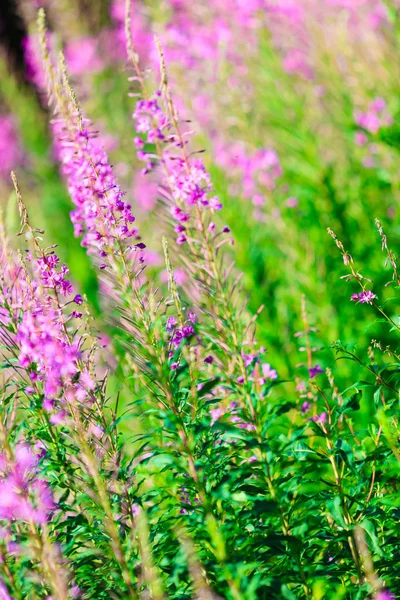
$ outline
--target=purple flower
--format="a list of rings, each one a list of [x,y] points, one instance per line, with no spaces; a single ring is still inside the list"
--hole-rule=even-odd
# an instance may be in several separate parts
[[[15,449],[13,461],[4,455],[0,454],[0,519],[8,521],[36,522],[41,525],[48,520],[48,516],[55,506],[50,490],[46,482],[38,476],[38,458],[27,445],[18,444]]]
[[[324,424],[327,420],[327,416],[326,412],[322,412],[320,415],[316,415],[310,418],[309,420],[314,422],[318,424]]]
[[[20,165],[24,162],[24,155],[16,126],[13,117],[10,115],[0,115],[0,129],[1,133],[0,138],[0,178],[9,180],[10,171]]]
[[[176,243],[179,245],[181,245],[185,243],[187,239],[185,235],[184,234],[180,234],[176,240]]]
[[[373,301],[376,297],[376,295],[371,291],[369,289],[358,294],[352,294],[351,299],[351,301],[354,301],[360,303],[366,303],[372,305]]]
[[[194,334],[194,329],[192,325],[188,325],[183,327],[182,332],[183,337],[189,337]]]
[[[177,323],[175,316],[172,316],[167,318],[166,328],[169,332],[173,330],[175,327]]]
[[[211,355],[209,355],[204,358],[204,362],[207,364],[212,364],[214,359],[213,358]]]
[[[376,600],[396,600],[394,595],[390,592],[387,590],[382,590],[378,592],[376,596]]]
[[[267,363],[262,365],[262,369],[263,377],[267,379],[274,380],[278,378],[278,376],[277,371],[271,368],[270,364]]]
[[[74,296],[73,303],[74,301],[77,305],[81,305],[83,302],[83,298],[80,293]]]
[[[211,208],[218,211],[221,210],[222,210],[223,206],[218,197],[217,198],[216,196],[209,199],[209,204],[210,208]]]
[[[324,372],[318,364],[313,367],[309,368],[309,375],[311,379],[315,377],[315,376]]]
[[[53,122],[53,133],[55,141],[56,152],[61,163],[61,171],[68,184],[68,189],[75,207],[71,214],[75,235],[79,237],[83,236],[82,245],[88,248],[89,252],[105,258],[109,255],[114,255],[115,248],[123,248],[126,241],[133,236],[138,238],[138,230],[131,227],[136,218],[132,215],[130,204],[123,202],[124,194],[118,184],[106,153],[102,148],[101,141],[89,133],[89,122],[84,118],[82,130],[76,124],[76,131],[71,133],[71,127],[66,127],[63,119],[58,119]],[[101,263],[100,269],[106,268],[107,264]]]
[[[210,410],[211,420],[211,425],[223,415],[221,407],[220,407]]]

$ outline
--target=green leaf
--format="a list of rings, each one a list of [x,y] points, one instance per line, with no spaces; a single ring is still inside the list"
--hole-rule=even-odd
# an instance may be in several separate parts
[[[327,507],[331,515],[337,524],[338,524],[346,530],[347,526],[345,522],[342,511],[341,500],[339,496],[337,496],[332,499],[327,501]]]

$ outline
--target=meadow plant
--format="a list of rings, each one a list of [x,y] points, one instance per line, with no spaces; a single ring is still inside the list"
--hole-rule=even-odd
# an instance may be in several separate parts
[[[131,119],[123,124],[133,141],[126,152],[135,156],[141,178],[157,191],[153,227],[161,241],[165,278],[159,285],[150,268],[155,236],[138,218],[137,205],[127,197],[93,123],[88,119],[71,84],[68,70],[81,77],[87,69],[72,46],[56,58],[43,11],[39,10],[40,88],[46,90],[54,114],[50,123],[53,151],[71,200],[73,232],[88,255],[98,281],[101,314],[93,317],[93,308],[54,244],[47,245],[44,231],[34,225],[24,201],[24,189],[12,174],[20,225],[14,237],[0,224],[0,337],[1,341],[0,452],[0,599],[126,598],[255,600],[259,598],[385,600],[399,596],[399,432],[398,403],[400,358],[397,347],[398,323],[395,294],[400,282],[396,257],[380,221],[375,222],[385,259],[377,281],[367,274],[368,263],[357,269],[351,240],[328,230],[340,254],[331,263],[344,262],[341,285],[351,323],[360,321],[374,336],[365,348],[337,340],[329,351],[322,349],[326,338],[311,307],[319,301],[295,294],[302,329],[291,336],[291,351],[261,346],[255,324],[264,307],[252,311],[236,260],[234,236],[221,215],[230,214],[228,185],[256,208],[251,217],[262,220],[285,176],[280,152],[268,144],[234,137],[234,127],[226,137],[212,130],[218,113],[193,125],[187,119],[177,78],[168,79],[169,63],[183,56],[185,67],[197,69],[204,48],[216,59],[224,46],[227,63],[245,76],[248,57],[229,44],[231,36],[249,35],[251,51],[259,52],[261,19],[271,15],[272,39],[287,72],[300,74],[300,90],[318,73],[306,35],[306,3],[236,3],[232,12],[223,1],[194,10],[188,2],[169,2],[166,44],[160,35],[142,60],[139,51],[150,35],[128,1],[112,3],[113,35],[126,49]],[[394,117],[383,97],[377,95],[348,113],[352,126],[351,144],[358,150],[393,127]],[[380,2],[364,2],[360,14],[342,2],[357,33],[368,22],[379,31],[388,17]],[[215,145],[217,167],[210,168],[197,145],[199,123]],[[82,37],[77,47],[85,49],[91,72],[106,68],[92,39]],[[293,24],[292,49],[282,44],[281,19]],[[279,233],[289,237],[291,228],[278,210],[271,212]],[[282,190],[288,211],[297,210],[299,199]],[[254,98],[259,91],[250,90],[245,99]],[[280,376],[283,363],[290,377]],[[336,219],[346,232],[344,217]]]

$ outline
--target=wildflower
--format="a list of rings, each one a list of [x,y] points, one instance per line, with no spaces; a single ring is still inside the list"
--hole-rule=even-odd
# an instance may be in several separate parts
[[[106,152],[102,149],[101,144],[89,131],[90,124],[86,119],[82,119],[82,129],[75,125],[77,131],[72,131],[71,126],[67,127],[63,120],[53,120],[53,129],[57,154],[61,163],[61,171],[68,184],[68,189],[75,206],[71,214],[71,219],[74,226],[74,232],[77,237],[83,236],[82,245],[88,248],[90,252],[107,259],[113,264],[111,258],[119,246],[124,247],[130,238],[138,238],[138,230],[132,226],[135,220],[131,210],[131,205],[123,201],[124,194],[116,181],[113,170],[108,160]],[[104,270],[108,265],[103,261],[98,267]]]
[[[213,362],[213,357],[210,355],[209,355],[204,358],[204,362],[207,364],[212,364]]]
[[[373,301],[376,297],[376,296],[372,291],[368,290],[364,291],[359,293],[360,294],[354,293],[351,297],[351,301],[354,301],[360,303],[366,303],[372,305]]]
[[[267,363],[262,365],[262,371],[264,378],[268,379],[273,380],[277,379],[278,377],[277,371],[271,368],[270,364]]]
[[[0,600],[14,600],[14,599],[10,594],[4,582],[0,578]]]
[[[324,372],[318,364],[313,367],[309,368],[309,375],[311,379],[315,377],[315,376]]]
[[[18,132],[13,117],[7,114],[5,115],[0,115],[0,129],[1,133],[0,140],[0,178],[3,179],[9,178],[10,171],[23,163],[25,158]]]
[[[217,211],[222,210],[223,206],[218,197],[213,197],[209,199],[209,207]]]
[[[325,424],[327,420],[327,416],[326,412],[322,412],[320,415],[316,415],[310,418],[309,420],[321,425]]]
[[[132,504],[132,512],[133,516],[138,516],[140,513],[140,506],[137,504]]]
[[[394,595],[390,592],[387,590],[382,590],[378,592],[376,596],[376,600],[396,600]]]
[[[89,73],[94,73],[100,71],[104,66],[99,54],[98,41],[95,37],[80,37],[82,38],[74,39],[67,43],[65,50],[66,59],[69,71],[72,75],[81,75]]]
[[[357,131],[355,134],[355,142],[357,146],[363,146],[367,143],[368,139],[366,134],[362,131]]]
[[[184,338],[189,337],[193,335],[194,333],[194,329],[192,325],[187,325],[182,328],[182,334]]]
[[[385,100],[382,98],[377,98],[371,102],[366,112],[356,111],[354,117],[356,124],[372,134],[376,134],[382,127],[390,125],[392,122],[392,118],[390,114],[387,110],[387,106]]]
[[[211,420],[211,424],[212,424],[222,416],[222,410],[219,406],[218,408],[212,409],[210,410]]]
[[[220,143],[217,147],[216,158],[218,165],[232,172],[236,179],[241,181],[242,191],[243,195],[246,199],[250,199],[255,206],[262,206],[265,202],[265,189],[271,191],[276,187],[276,180],[281,176],[282,171],[278,157],[275,151],[270,148],[261,148],[252,153],[241,143],[228,144],[224,143]]]
[[[20,444],[15,447],[15,455],[12,460],[0,453],[0,518],[7,521],[14,520],[42,524],[48,520],[48,516],[55,506],[51,493],[46,482],[38,476],[38,471],[37,467],[38,459],[28,446]]]
[[[60,410],[52,414],[49,419],[50,423],[55,426],[60,425],[62,425],[66,423],[68,416],[69,415],[65,412],[67,411]]]
[[[144,147],[144,143],[142,139],[138,137],[135,137],[134,140],[134,144],[136,148],[141,149]]]
[[[30,372],[37,374],[38,378],[44,385],[44,392],[46,396],[51,397],[57,396],[61,391],[66,381],[72,381],[78,370],[77,362],[81,356],[77,343],[68,344],[59,328],[59,315],[53,310],[39,307],[31,312],[26,312],[18,329],[17,337],[20,347],[19,364]]]
[[[302,414],[305,414],[311,407],[311,405],[306,401],[302,404],[301,409]]]
[[[177,323],[177,321],[175,317],[173,316],[169,317],[168,316],[166,327],[167,331],[172,331],[175,327]]]
[[[286,201],[286,206],[289,208],[293,208],[297,207],[299,203],[297,198],[295,197],[289,197]]]
[[[187,240],[186,236],[184,234],[180,234],[176,240],[176,242],[179,246],[180,245],[184,244]]]

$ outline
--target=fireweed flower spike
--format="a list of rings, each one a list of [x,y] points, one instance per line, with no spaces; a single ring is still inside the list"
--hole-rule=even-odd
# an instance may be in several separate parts
[[[212,191],[211,179],[202,160],[187,152],[186,136],[181,131],[177,114],[170,95],[162,51],[157,38],[161,67],[161,88],[149,97],[147,93],[137,60],[130,49],[132,45],[128,32],[128,56],[133,64],[144,98],[138,101],[133,117],[137,125],[137,133],[143,142],[135,145],[140,148],[138,158],[144,162],[147,170],[158,169],[161,182],[161,194],[168,204],[170,213],[175,223],[175,231],[179,234],[176,241],[182,252],[183,262],[204,291],[199,298],[202,314],[202,332],[206,339],[211,340],[219,360],[215,364],[215,375],[224,379],[221,370],[228,375],[228,383],[235,388],[234,403],[236,408],[238,397],[242,399],[240,410],[244,417],[232,413],[231,422],[247,432],[261,447],[263,435],[257,400],[263,399],[266,392],[259,388],[277,377],[277,373],[268,365],[264,365],[265,375],[260,380],[260,360],[257,354],[247,364],[243,347],[255,344],[251,329],[252,321],[246,326],[242,320],[243,306],[239,310],[235,305],[235,295],[239,279],[231,283],[225,271],[221,245],[232,240],[224,238],[219,242],[212,219],[216,211],[222,210],[222,204]],[[263,479],[274,501],[278,500],[267,464]],[[287,518],[282,515],[282,526],[285,536],[289,531]],[[212,419],[214,423],[216,414],[222,414],[220,410],[213,408]],[[267,461],[266,456],[261,452],[260,460],[264,465]],[[211,316],[213,323],[204,318],[207,313]],[[229,233],[229,227],[223,227],[223,233]]]
[[[181,131],[178,116],[169,92],[166,69],[160,44],[156,37],[156,43],[160,54],[161,86],[152,96],[148,96],[136,56],[132,49],[132,42],[127,26],[127,42],[128,56],[133,64],[144,98],[138,101],[133,116],[136,123],[138,136],[136,140],[141,139],[139,153],[139,159],[144,161],[149,169],[158,169],[161,180],[162,195],[169,205],[169,210],[175,224],[173,229],[179,234],[175,242],[184,249],[182,254],[187,267],[189,259],[191,275],[196,277],[204,290],[209,289],[208,296],[213,298],[214,304],[212,310],[216,317],[227,324],[234,350],[232,359],[239,362],[238,379],[249,382],[242,356],[241,348],[244,343],[253,344],[253,340],[246,340],[248,330],[238,322],[235,308],[232,302],[232,294],[237,286],[237,281],[231,287],[229,280],[225,277],[221,247],[225,242],[231,242],[230,238],[218,239],[219,235],[231,232],[227,226],[219,234],[215,233],[215,223],[211,220],[215,212],[222,210],[222,204],[217,197],[213,195],[211,179],[201,159],[187,152],[186,136]],[[147,162],[151,154],[151,168]],[[127,2],[129,16],[129,1]]]
[[[32,383],[40,383],[43,387],[46,408],[51,408],[52,416],[66,414],[64,410],[67,404],[72,401],[92,403],[91,392],[96,385],[82,362],[81,341],[78,336],[73,336],[70,317],[65,314],[63,304],[74,297],[73,287],[67,278],[68,268],[62,264],[52,248],[46,251],[41,248],[38,241],[37,234],[30,224],[27,212],[24,205],[15,175],[12,174],[20,211],[22,224],[21,235],[27,233],[34,244],[24,260],[32,265],[32,279],[26,278],[27,270],[24,271],[27,287],[31,293],[30,305],[24,313],[18,326],[16,339],[20,350],[19,363],[27,372]]]
[[[142,284],[138,284],[136,278],[136,264],[142,269],[142,262],[134,260],[145,246],[142,242],[137,242],[138,236],[137,230],[131,227],[133,220],[129,205],[124,203],[120,189],[116,183],[106,155],[99,150],[95,140],[87,132],[87,125],[81,114],[67,79],[65,67],[61,59],[60,66],[63,83],[62,97],[60,101],[59,119],[56,125],[57,131],[61,132],[59,155],[71,195],[77,208],[72,215],[77,235],[83,235],[83,242],[91,254],[97,254],[99,267],[110,278],[116,281],[121,292],[120,305],[129,317],[125,320],[133,327],[133,331],[126,330],[130,345],[135,347],[134,357],[137,364],[143,365],[141,377],[136,379],[137,385],[148,393],[149,386],[158,406],[163,405],[170,411],[177,422],[177,433],[182,455],[186,463],[184,469],[193,481],[196,488],[196,497],[200,497],[206,507],[207,501],[204,484],[197,473],[193,452],[194,444],[182,419],[179,396],[171,383],[171,376],[175,373],[174,362],[166,373],[164,366],[169,359],[171,350],[158,326],[157,302],[150,291],[144,298],[141,294]],[[193,325],[185,322],[181,331],[182,337],[189,340],[194,334]],[[125,562],[123,572],[125,582],[132,593],[128,578],[129,573]],[[123,553],[120,546],[116,551],[117,559],[122,561]],[[152,169],[154,164],[146,159],[146,169]],[[110,533],[113,542],[117,548],[116,535]],[[111,511],[105,508],[106,514],[111,520]],[[56,95],[57,89],[52,90]]]
[[[48,483],[40,471],[39,458],[27,443],[13,441],[13,432],[0,421],[0,441],[2,449],[0,453],[0,544],[2,573],[10,584],[13,582],[9,565],[13,562],[12,554],[17,550],[28,559],[31,554],[39,562],[42,580],[46,588],[50,589],[55,600],[66,600],[71,597],[68,587],[72,579],[67,569],[67,562],[61,555],[59,547],[51,541],[49,534],[49,522],[53,513],[58,510]],[[5,582],[0,579],[0,597],[11,598]]]
[[[85,337],[75,323],[77,317],[67,312],[73,304],[82,304],[82,297],[75,294],[71,284],[66,278],[68,271],[60,262],[53,249],[43,250],[40,245],[37,231],[31,226],[14,173],[13,178],[19,206],[22,226],[20,235],[27,234],[27,239],[32,242],[32,250],[28,251],[24,269],[30,300],[17,327],[15,342],[19,355],[19,366],[26,372],[31,383],[24,391],[41,399],[43,410],[49,413],[49,423],[54,426],[61,426],[67,429],[79,451],[81,469],[91,481],[96,494],[96,500],[103,513],[104,526],[110,539],[110,545],[121,570],[122,576],[130,598],[137,598],[132,577],[127,565],[127,560],[122,546],[106,486],[100,475],[101,459],[105,454],[99,441],[107,424],[99,401],[103,402],[102,384],[98,382],[91,368],[91,357],[84,345]],[[115,455],[115,440],[112,433],[109,438],[111,458]]]
[[[343,245],[332,230],[328,227],[328,232],[335,242],[335,243],[343,257],[344,264],[350,268],[350,274],[343,277],[348,281],[353,279],[361,286],[362,290],[359,294],[353,293],[350,300],[354,302],[373,305],[390,324],[399,332],[400,328],[397,324],[375,301],[377,297],[371,290],[367,290],[364,281],[371,283],[371,280],[368,279],[355,269],[352,257],[348,254]],[[381,236],[383,247],[388,253],[386,241],[382,228],[378,220],[378,230]],[[394,277],[397,277],[396,273],[397,273],[393,255],[389,250],[388,259],[394,269]]]
[[[69,94],[69,114],[67,118],[55,119],[52,123],[57,153],[61,164],[61,172],[68,184],[68,189],[75,206],[71,214],[75,235],[82,238],[82,245],[87,248],[89,253],[96,256],[99,267],[118,270],[118,260],[130,254],[129,262],[126,266],[133,276],[134,266],[132,259],[135,249],[143,248],[144,244],[138,241],[140,237],[137,228],[133,225],[135,218],[132,213],[130,204],[124,201],[124,195],[116,180],[107,156],[96,136],[90,133],[91,123],[82,116],[74,94],[68,83],[64,60],[60,59],[65,91]]]

